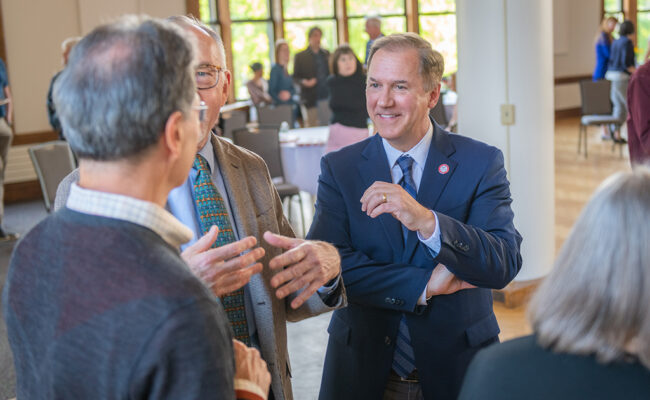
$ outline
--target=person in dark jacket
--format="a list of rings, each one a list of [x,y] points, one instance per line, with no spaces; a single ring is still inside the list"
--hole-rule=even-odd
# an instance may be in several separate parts
[[[333,54],[331,68],[333,73],[326,82],[330,93],[329,105],[332,112],[329,137],[326,152],[337,150],[345,146],[361,141],[369,136],[368,127],[368,117],[365,92],[366,88],[366,76],[360,62],[348,44],[341,44]]]
[[[329,52],[321,47],[322,30],[318,27],[312,27],[308,34],[309,46],[295,56],[294,63],[294,81],[300,86],[301,102],[305,109],[305,114],[303,118],[306,122],[306,126],[313,126],[317,125],[317,101],[328,99],[328,94],[326,80],[330,73],[329,66]]]
[[[641,166],[632,172],[621,172],[607,179],[599,188],[582,212],[560,252],[551,273],[544,280],[530,304],[528,315],[535,334],[488,347],[477,354],[467,371],[459,400],[570,399],[650,399],[650,270],[649,266],[650,210],[650,169]]]
[[[620,138],[620,126],[625,122],[627,115],[627,88],[630,77],[636,70],[634,52],[634,45],[632,40],[635,30],[633,23],[626,19],[620,26],[619,31],[619,38],[612,43],[610,57],[605,78],[611,82],[610,98],[612,102],[613,106],[612,116],[621,121],[611,129],[613,140],[619,143],[625,143],[625,139]]]

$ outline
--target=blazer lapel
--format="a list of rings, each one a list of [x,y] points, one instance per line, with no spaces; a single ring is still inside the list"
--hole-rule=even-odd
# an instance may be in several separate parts
[[[257,222],[253,207],[249,207],[251,196],[245,175],[241,163],[241,159],[230,149],[228,145],[222,142],[224,140],[212,134],[211,140],[216,159],[218,163],[233,215],[232,216],[235,223],[239,239],[251,235],[256,235],[257,231]]]
[[[435,207],[448,182],[454,173],[458,163],[449,157],[456,151],[449,137],[449,133],[445,131],[433,122],[434,129],[432,141],[429,150],[417,196],[417,201],[422,205],[427,208],[435,211]],[[417,237],[417,233],[410,230],[407,239],[406,248],[403,254],[403,261],[406,262],[411,259],[419,241]]]
[[[358,166],[359,172],[364,182],[366,189],[377,181],[392,182],[390,171],[386,154],[383,148],[380,134],[375,134],[361,153],[362,159]],[[381,214],[378,218],[388,238],[388,241],[393,250],[394,254],[399,255],[403,253],[404,248],[401,223],[390,214]]]

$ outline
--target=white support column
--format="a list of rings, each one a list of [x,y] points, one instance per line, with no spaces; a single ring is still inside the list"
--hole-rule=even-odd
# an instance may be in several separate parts
[[[457,77],[459,133],[494,145],[503,151],[511,187],[516,227],[523,236],[522,250],[523,266],[515,281],[524,281],[543,277],[550,271],[554,257],[554,157],[553,54],[552,2],[548,0],[457,0],[457,16],[459,68]],[[514,105],[514,125],[507,126],[501,124],[501,107],[504,103]]]

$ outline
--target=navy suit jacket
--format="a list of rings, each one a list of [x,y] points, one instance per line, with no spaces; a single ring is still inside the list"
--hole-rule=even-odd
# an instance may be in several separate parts
[[[477,350],[498,340],[499,329],[492,307],[491,288],[502,288],[512,280],[521,267],[520,245],[521,237],[514,227],[510,193],[502,153],[496,148],[463,136],[448,133],[434,123],[434,132],[417,197],[419,203],[437,213],[441,234],[441,250],[435,259],[411,230],[404,245],[401,223],[388,213],[373,219],[361,211],[360,197],[374,181],[392,182],[387,158],[379,135],[326,155],[322,158],[315,217],[308,238],[332,242],[339,250],[342,260],[342,274],[348,296],[348,307],[334,312],[328,330],[330,334],[320,393],[320,399],[380,399],[390,372],[400,317],[405,314],[425,399],[456,399],[468,364]],[[416,304],[437,263],[442,263],[459,278],[479,287],[432,298],[425,307]]]

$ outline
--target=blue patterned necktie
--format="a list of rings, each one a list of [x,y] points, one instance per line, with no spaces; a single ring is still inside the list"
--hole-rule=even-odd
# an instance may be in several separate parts
[[[219,233],[212,249],[235,241],[235,238],[225,203],[212,180],[209,167],[206,160],[197,153],[193,166],[198,172],[194,185],[194,195],[203,234],[206,234],[213,225],[219,226]],[[250,346],[250,340],[245,312],[244,291],[242,287],[236,291],[225,295],[221,297],[222,304],[234,333],[235,338]]]
[[[403,313],[400,321],[392,366],[394,371],[404,379],[415,369],[415,359],[408,328]],[[414,199],[417,195],[415,183],[412,176],[412,171],[413,159],[407,155],[403,155],[398,158],[397,162],[402,170],[403,176],[399,183]],[[403,225],[402,226],[405,238],[408,231]]]

